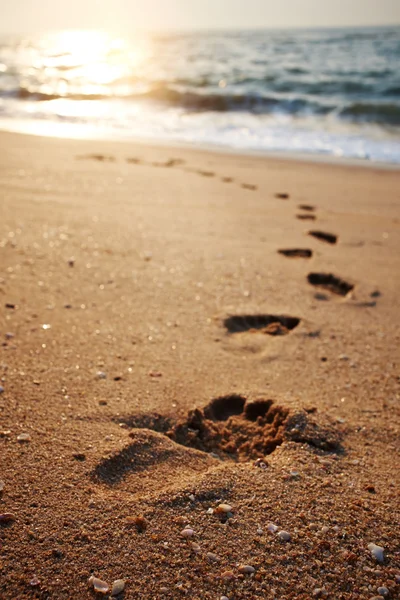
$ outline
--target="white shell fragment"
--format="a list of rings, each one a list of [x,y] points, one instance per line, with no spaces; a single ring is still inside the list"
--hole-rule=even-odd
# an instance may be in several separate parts
[[[278,530],[279,529],[278,526],[272,523],[269,523],[267,527],[268,531],[272,533],[276,533]]]
[[[93,576],[92,575],[89,579],[89,583],[93,586],[95,592],[96,592],[103,594],[107,594],[109,590],[109,585],[105,582]]]
[[[31,436],[27,433],[22,433],[17,436],[17,441],[22,443],[25,442],[30,442],[31,440]]]
[[[384,562],[384,548],[377,545],[373,543],[369,543],[371,544],[368,544],[368,548],[371,552],[372,556],[379,562]]]
[[[121,579],[120,579],[113,581],[111,592],[111,596],[116,596],[120,594],[124,591],[125,587],[125,580]]]

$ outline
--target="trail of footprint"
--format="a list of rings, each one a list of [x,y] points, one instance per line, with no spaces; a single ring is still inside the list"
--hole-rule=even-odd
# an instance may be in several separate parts
[[[342,296],[346,296],[354,289],[354,285],[330,273],[310,273],[307,277],[308,281],[311,285],[319,287],[327,290],[331,292]]]
[[[274,198],[286,200],[290,198],[290,195],[287,193],[276,193]]]
[[[316,209],[313,205],[301,204],[299,206],[298,204],[298,209],[311,212],[315,211]]]

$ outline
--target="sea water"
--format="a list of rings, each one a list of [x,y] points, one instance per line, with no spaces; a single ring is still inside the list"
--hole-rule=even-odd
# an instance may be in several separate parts
[[[0,128],[48,135],[158,140],[195,145],[212,145],[244,151],[294,152],[363,159],[377,162],[400,163],[400,27],[306,30],[270,30],[149,34],[133,35],[124,39],[98,32],[65,32],[20,38],[3,36],[0,42]]]

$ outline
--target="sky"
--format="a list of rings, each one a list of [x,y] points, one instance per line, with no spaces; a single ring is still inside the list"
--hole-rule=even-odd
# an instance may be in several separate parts
[[[363,26],[389,24],[400,24],[400,0],[0,0],[0,33],[33,33],[51,30],[68,29],[103,29],[115,32],[125,33],[139,30],[241,28],[266,27]]]

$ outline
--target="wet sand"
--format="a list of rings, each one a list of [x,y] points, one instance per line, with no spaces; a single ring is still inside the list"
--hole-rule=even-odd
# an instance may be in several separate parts
[[[226,154],[137,144],[48,139],[1,132],[0,203],[1,306],[0,481],[0,595],[1,599],[109,597],[93,591],[92,575],[109,584],[123,578],[126,590],[117,598],[138,599],[339,599],[395,598],[400,596],[399,409],[400,180],[399,171]],[[385,548],[383,558],[370,543]]]

